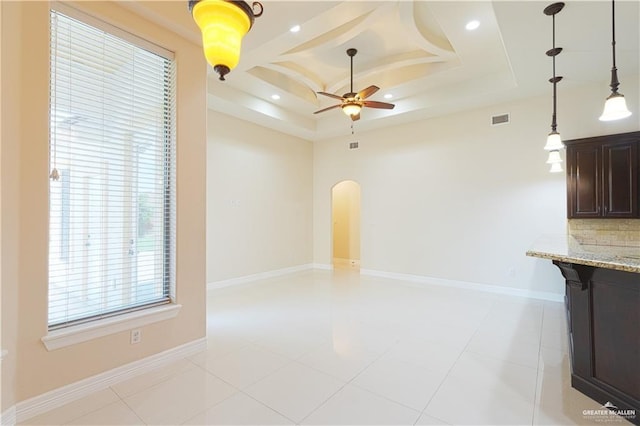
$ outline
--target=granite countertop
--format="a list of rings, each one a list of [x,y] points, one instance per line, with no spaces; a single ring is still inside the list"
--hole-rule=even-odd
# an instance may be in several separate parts
[[[526,253],[527,256],[598,267],[618,270],[637,273],[640,273],[640,247],[612,246],[582,244],[572,237],[568,235],[546,235],[539,238]]]

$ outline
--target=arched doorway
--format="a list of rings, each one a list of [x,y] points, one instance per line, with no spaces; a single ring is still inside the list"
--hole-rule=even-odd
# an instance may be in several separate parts
[[[345,180],[335,185],[332,189],[332,230],[333,246],[332,261],[334,269],[354,269],[359,270],[360,264],[360,204],[361,206],[360,184],[350,180]]]

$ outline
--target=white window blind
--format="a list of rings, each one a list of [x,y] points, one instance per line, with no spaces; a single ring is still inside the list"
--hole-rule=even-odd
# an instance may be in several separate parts
[[[175,69],[173,57],[149,51],[147,42],[137,43],[134,36],[121,38],[122,31],[105,31],[106,24],[96,28],[52,9],[51,15],[50,76],[50,164],[52,175],[49,185],[49,329],[55,329],[172,301],[175,273]]]

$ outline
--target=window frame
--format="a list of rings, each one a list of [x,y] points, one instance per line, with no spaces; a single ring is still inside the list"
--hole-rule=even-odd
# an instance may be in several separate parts
[[[163,215],[163,242],[169,261],[163,260],[164,291],[168,296],[168,301],[157,302],[137,307],[125,308],[105,314],[97,318],[86,317],[70,325],[62,326],[50,326],[48,321],[48,333],[41,340],[49,351],[142,326],[176,317],[182,306],[176,302],[176,255],[175,251],[176,237],[176,206],[177,202],[176,183],[177,158],[176,153],[176,130],[177,110],[174,105],[174,113],[171,125],[173,129],[173,139],[162,149],[171,151],[165,154],[165,159],[170,158],[173,164],[164,168],[163,184],[165,188],[162,199],[170,213]],[[174,53],[68,5],[58,2],[51,2],[49,9],[62,14],[124,40],[139,48],[147,50],[172,61],[177,70]],[[177,92],[175,88],[177,81],[176,70],[174,70],[174,89],[172,103],[177,103]]]

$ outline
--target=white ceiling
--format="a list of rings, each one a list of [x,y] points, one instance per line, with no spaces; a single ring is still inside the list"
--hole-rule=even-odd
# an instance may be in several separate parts
[[[240,63],[227,77],[226,83],[219,81],[211,68],[208,89],[208,105],[211,109],[309,140],[318,140],[351,132],[351,120],[338,108],[316,115],[312,113],[340,101],[315,94],[319,90],[341,95],[349,91],[349,59],[345,51],[352,47],[359,50],[354,60],[354,91],[375,84],[382,89],[368,99],[394,103],[394,110],[364,109],[354,127],[356,131],[413,121],[514,99],[551,93],[551,59],[544,54],[552,45],[552,18],[543,14],[543,9],[552,2],[524,1],[279,1],[263,0],[264,12],[244,39]],[[565,77],[558,85],[559,98],[563,89],[588,83],[608,81],[611,67],[611,1],[568,1],[556,18],[556,45],[565,49],[556,59],[557,74]],[[640,66],[640,0],[616,1],[616,57],[623,94],[625,79],[638,78]],[[155,21],[198,43],[200,35],[188,12],[186,2],[134,2],[122,1],[122,5]],[[480,20],[480,28],[468,32],[464,26],[472,19]],[[296,24],[302,29],[295,34],[288,30]],[[393,99],[384,99],[384,94],[393,94]],[[279,101],[271,99],[274,94],[280,95]]]

